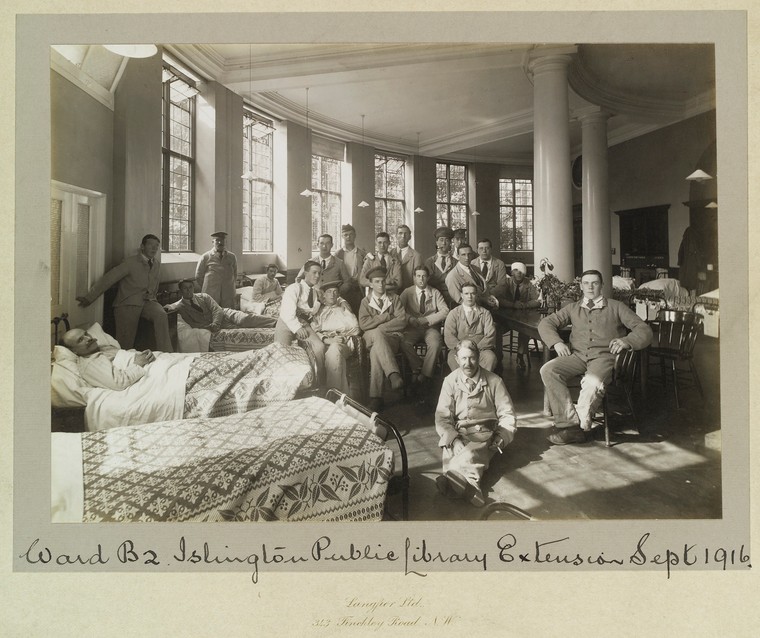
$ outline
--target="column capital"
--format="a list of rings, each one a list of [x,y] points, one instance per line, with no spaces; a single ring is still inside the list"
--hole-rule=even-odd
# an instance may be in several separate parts
[[[565,46],[538,47],[528,52],[525,68],[527,75],[537,75],[545,72],[560,71],[564,71],[573,60],[573,56],[577,51],[577,46],[571,45]]]
[[[612,114],[608,111],[599,106],[591,106],[576,111],[574,114],[574,118],[578,120],[581,124],[583,126],[598,124],[605,124]]]

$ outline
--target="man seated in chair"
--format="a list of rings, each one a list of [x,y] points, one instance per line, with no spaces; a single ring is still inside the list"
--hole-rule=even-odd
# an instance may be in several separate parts
[[[321,339],[310,325],[314,315],[318,312],[321,305],[321,294],[317,287],[321,278],[321,267],[319,263],[309,259],[303,266],[303,279],[288,286],[283,294],[279,318],[276,323],[274,341],[283,345],[291,345],[294,338],[310,343],[321,377],[324,373],[324,360],[325,346]]]
[[[435,424],[442,453],[443,474],[435,479],[438,490],[446,496],[462,496],[475,506],[483,506],[486,502],[480,486],[480,481],[494,454],[501,451],[513,440],[516,429],[516,420],[511,398],[502,379],[497,375],[482,368],[479,364],[480,355],[477,344],[466,338],[456,346],[455,353],[459,366],[444,379],[435,414]]]
[[[276,278],[278,270],[276,264],[269,264],[266,268],[266,277],[259,277],[254,281],[252,295],[252,301],[260,303],[265,302],[272,301],[281,297],[283,293],[282,287]]]
[[[411,347],[405,350],[411,369],[415,375],[415,381],[424,386],[428,385],[433,376],[436,364],[442,348],[441,324],[450,312],[440,292],[428,284],[430,274],[428,268],[423,265],[417,267],[414,273],[414,286],[406,289],[399,296],[410,321],[404,333],[405,342]],[[421,342],[426,343],[426,353],[423,361],[414,350],[414,346]]]
[[[554,419],[554,426],[548,440],[557,445],[585,442],[591,428],[592,418],[604,394],[605,386],[611,380],[616,356],[626,349],[640,350],[647,347],[652,339],[652,329],[625,304],[602,296],[603,277],[598,270],[587,270],[581,276],[582,297],[578,302],[573,303],[542,319],[538,326],[540,336],[548,348],[553,348],[558,356],[542,366],[540,371]],[[581,388],[578,403],[574,406],[567,386],[569,379],[581,376]],[[571,324],[570,344],[564,343],[558,329]]]
[[[385,376],[389,379],[393,389],[397,390],[403,387],[403,381],[395,356],[403,345],[403,332],[407,324],[407,314],[397,294],[386,292],[386,282],[387,271],[379,266],[365,273],[371,287],[370,295],[362,299],[358,318],[359,326],[364,333],[363,337],[370,354],[370,369],[369,408],[379,412],[383,407],[383,387]]]
[[[75,328],[68,331],[63,335],[62,342],[73,354],[77,355],[77,365],[80,377],[84,382],[93,387],[102,388],[119,391],[126,389],[142,378],[145,374],[144,367],[156,360],[154,355],[149,349],[136,353],[128,365],[121,367],[114,366],[114,359],[120,350],[112,346],[100,346],[96,338],[92,336],[85,330]]]
[[[496,340],[496,331],[491,312],[477,305],[477,287],[472,283],[466,283],[462,286],[461,293],[462,304],[449,312],[444,325],[444,340],[450,351],[447,360],[449,367],[453,372],[458,366],[455,350],[460,342],[466,339],[470,340],[478,345],[479,355],[479,366],[489,371],[493,371],[497,363],[497,357],[494,351]]]
[[[498,297],[499,307],[517,310],[537,309],[540,305],[538,298],[538,290],[527,278],[527,266],[521,262],[513,262],[511,266],[511,276],[507,280],[507,287],[504,295]],[[517,366],[520,369],[525,369],[525,355],[528,350],[529,335],[519,332],[518,337]]]
[[[360,335],[358,322],[348,303],[339,296],[340,281],[335,280],[321,284],[322,298],[322,304],[319,310],[314,316],[311,326],[326,346],[325,358],[326,378],[326,384],[328,388],[336,388],[347,395],[349,390],[346,372],[346,360],[351,356],[352,352],[348,342],[349,337]]]
[[[194,293],[194,281],[190,279],[179,280],[178,286],[181,296],[178,301],[164,306],[165,311],[177,311],[189,328],[207,330],[211,333],[215,333],[224,328],[257,328],[274,327],[277,321],[273,318],[255,315],[229,308],[222,308],[208,293]]]

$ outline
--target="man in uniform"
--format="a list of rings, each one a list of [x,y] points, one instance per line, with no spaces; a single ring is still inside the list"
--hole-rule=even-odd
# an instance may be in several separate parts
[[[225,249],[227,233],[220,231],[211,234],[213,247],[201,256],[196,268],[195,279],[202,292],[208,294],[223,308],[234,308],[236,295],[237,264],[235,255]]]
[[[363,287],[371,287],[368,275],[369,272],[377,268],[383,268],[386,272],[385,291],[390,292],[397,293],[401,284],[401,265],[397,258],[389,254],[390,240],[388,233],[381,232],[376,235],[376,250],[375,254],[367,253],[359,278],[359,284]]]
[[[491,312],[477,305],[477,290],[474,284],[468,282],[463,285],[461,292],[462,298],[462,304],[451,310],[446,318],[444,326],[444,340],[449,350],[448,363],[451,370],[455,370],[458,365],[455,354],[455,350],[458,344],[465,339],[469,339],[478,345],[480,359],[478,365],[492,372],[495,368],[497,363],[497,356],[494,350],[496,342],[496,331]]]

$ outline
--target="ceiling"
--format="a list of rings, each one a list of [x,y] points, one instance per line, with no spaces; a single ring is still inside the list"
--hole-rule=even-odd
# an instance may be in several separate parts
[[[533,87],[528,65],[531,58],[550,50],[571,55],[572,62],[568,68],[571,148],[579,154],[581,141],[579,117],[598,106],[609,112],[608,137],[612,145],[715,108],[715,77],[714,46],[697,44],[579,44],[575,45],[481,44],[329,44],[220,44],[164,45],[165,51],[204,80],[215,80],[274,117],[305,123],[307,94],[309,125],[314,131],[348,141],[364,141],[384,150],[454,159],[530,165],[533,159]],[[107,91],[114,92],[125,61],[98,45],[55,47],[53,65],[74,65]]]

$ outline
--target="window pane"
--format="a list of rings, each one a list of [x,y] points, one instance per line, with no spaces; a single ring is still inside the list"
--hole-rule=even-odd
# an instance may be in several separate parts
[[[500,234],[501,250],[533,250],[533,220],[532,181],[523,179],[500,179],[499,185],[500,203]]]
[[[271,123],[245,112],[243,123],[243,172],[251,175],[250,179],[244,180],[243,191],[243,215],[242,228],[244,252],[271,252],[273,248],[272,232],[273,218],[273,187],[272,176],[273,172],[272,161],[273,128]]]

